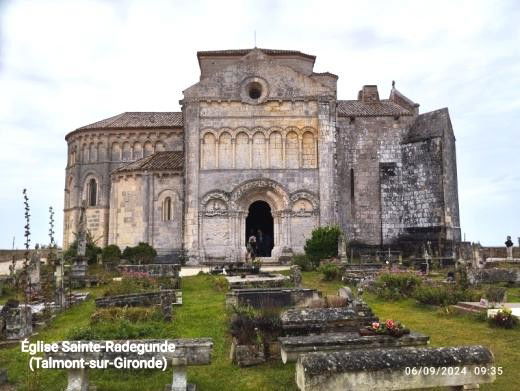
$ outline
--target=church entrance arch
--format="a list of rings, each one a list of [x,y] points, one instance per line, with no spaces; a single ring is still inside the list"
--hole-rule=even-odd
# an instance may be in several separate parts
[[[245,238],[247,243],[248,238],[254,235],[256,238],[257,247],[256,254],[260,257],[271,257],[271,252],[274,245],[273,241],[274,235],[274,222],[271,210],[271,208],[267,202],[260,200],[252,203],[249,207],[248,213],[246,220]]]

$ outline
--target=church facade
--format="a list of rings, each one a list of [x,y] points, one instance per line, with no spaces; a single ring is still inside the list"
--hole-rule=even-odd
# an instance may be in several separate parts
[[[140,112],[125,113],[76,129],[67,135],[68,157],[65,180],[64,248],[74,240],[81,204],[86,204],[87,228],[98,245],[117,244],[121,249],[146,241],[164,255],[185,252],[192,262],[206,263],[244,259],[247,236],[253,233],[267,238],[264,256],[274,258],[302,252],[306,241],[316,226],[339,225],[349,241],[360,246],[415,250],[429,240],[441,254],[449,256],[454,244],[460,241],[455,140],[447,108],[419,115],[419,106],[393,87],[388,99],[381,99],[376,86],[366,85],[360,91],[356,100],[337,99],[337,75],[313,72],[315,57],[298,51],[256,49],[206,51],[197,53],[201,73],[199,82],[183,91],[182,112]]]

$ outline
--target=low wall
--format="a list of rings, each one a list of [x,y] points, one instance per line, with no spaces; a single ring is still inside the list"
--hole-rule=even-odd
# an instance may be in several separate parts
[[[172,298],[172,304],[182,304],[182,292],[179,290],[163,290],[161,291],[157,291],[131,294],[110,296],[101,298],[95,300],[96,306],[100,308],[113,307],[127,307],[146,306],[157,305],[161,303],[161,296],[166,293],[170,293]]]
[[[181,264],[156,264],[136,265],[127,264],[123,265],[119,265],[118,268],[121,273],[145,273],[152,277],[179,277],[179,273],[181,268]]]

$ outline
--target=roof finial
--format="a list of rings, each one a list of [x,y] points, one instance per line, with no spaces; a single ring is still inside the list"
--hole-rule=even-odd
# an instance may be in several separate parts
[[[392,80],[392,88],[395,88],[395,80]]]
[[[255,50],[257,48],[256,37],[256,30],[254,30],[254,46]]]

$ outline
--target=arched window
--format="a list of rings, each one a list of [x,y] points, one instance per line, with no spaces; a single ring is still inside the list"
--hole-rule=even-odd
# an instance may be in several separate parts
[[[150,141],[146,141],[144,144],[144,153],[143,157],[146,157],[151,155],[154,153],[154,149],[152,144]]]
[[[270,163],[272,168],[283,168],[283,153],[282,138],[279,132],[276,131],[271,133],[270,138],[269,144],[270,152]]]
[[[111,155],[111,161],[113,161],[117,162],[121,160],[121,149],[119,144],[118,143],[114,143],[112,144]]]
[[[203,169],[215,169],[216,147],[216,141],[215,136],[211,133],[206,133],[203,138],[202,143],[203,141],[202,148],[202,159],[203,157],[202,166]]]
[[[311,132],[306,132],[303,134],[302,147],[303,151],[302,152],[303,168],[316,168],[316,146],[314,136]]]
[[[165,221],[171,221],[172,219],[172,202],[171,197],[166,197],[163,202],[162,205],[162,220]]]
[[[250,164],[249,143],[249,138],[246,133],[240,132],[236,137],[236,168],[250,168]]]
[[[252,160],[253,168],[261,168],[265,167],[265,137],[263,133],[258,132],[253,135],[252,152]]]
[[[96,206],[97,204],[97,181],[93,178],[88,181],[87,190],[87,196],[88,206]]]
[[[298,137],[297,133],[292,131],[287,134],[286,143],[286,168],[299,168],[299,154]]]
[[[232,153],[231,134],[225,132],[220,135],[219,141],[219,168],[232,168],[232,160],[233,158]]]
[[[136,142],[133,147],[133,159],[136,160],[141,159],[143,156],[143,150],[141,144],[138,142]]]
[[[122,148],[122,160],[125,161],[130,161],[132,157],[131,155],[132,155],[130,144],[129,142],[124,142]]]

